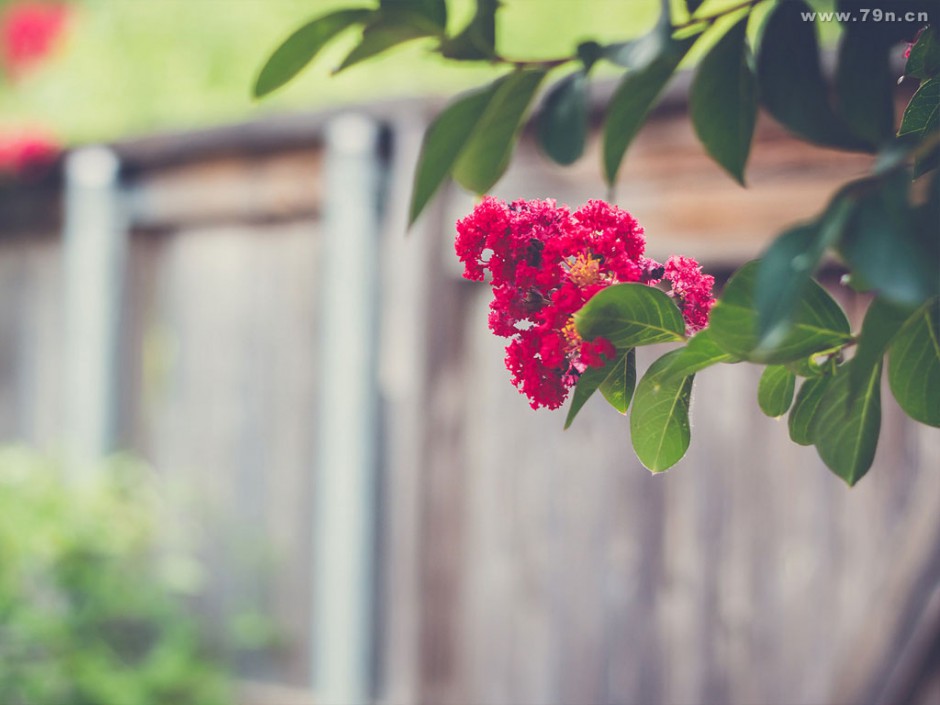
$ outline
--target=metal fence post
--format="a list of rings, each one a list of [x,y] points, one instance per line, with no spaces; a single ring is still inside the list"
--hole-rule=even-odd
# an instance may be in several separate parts
[[[374,632],[375,541],[377,417],[376,347],[377,341],[379,196],[378,125],[365,117],[351,114],[338,117],[326,129],[326,170],[322,266],[320,270],[322,307],[320,405],[316,460],[314,533],[313,685],[320,702],[329,705],[356,705],[372,699]]]
[[[65,450],[71,478],[80,482],[94,471],[95,462],[114,447],[115,437],[117,390],[116,373],[120,301],[127,247],[127,232],[118,183],[119,161],[112,151],[103,147],[86,147],[67,155],[65,166],[65,216],[63,242],[65,305]]]

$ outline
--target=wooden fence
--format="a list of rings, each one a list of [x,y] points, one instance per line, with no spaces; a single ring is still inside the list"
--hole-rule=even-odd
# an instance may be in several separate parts
[[[380,438],[374,691],[378,701],[399,704],[787,703],[936,702],[938,683],[929,679],[940,569],[940,437],[906,420],[887,394],[875,469],[851,491],[825,468],[812,450],[789,443],[785,421],[766,419],[755,407],[757,370],[726,365],[698,375],[692,411],[693,441],[688,457],[666,475],[651,477],[632,456],[626,419],[592,400],[571,430],[562,432],[563,413],[533,412],[507,381],[500,341],[486,331],[486,287],[460,280],[451,247],[453,220],[472,206],[472,199],[450,188],[407,238],[403,234],[408,182],[428,107],[411,105],[380,111],[390,134],[378,156],[387,175],[379,256],[381,296],[377,311]],[[343,267],[354,277],[356,263],[322,261],[322,143],[318,126],[293,119],[264,126],[120,144],[134,215],[121,329],[120,439],[164,475],[191,488],[210,578],[203,606],[220,622],[245,607],[260,608],[279,624],[281,642],[243,662],[244,675],[302,687],[310,682],[313,569],[314,446],[320,413],[318,390],[322,310],[321,267]],[[762,123],[747,191],[740,190],[701,154],[683,117],[668,103],[629,156],[617,199],[644,224],[653,256],[675,251],[695,256],[719,273],[755,255],[784,225],[817,212],[839,181],[864,169],[863,159],[805,147]],[[62,275],[57,223],[10,216],[0,247],[0,437],[55,449],[62,432]],[[505,197],[553,197],[573,205],[604,194],[593,154],[568,171],[548,167],[527,138],[497,193]],[[828,282],[857,322],[865,304],[832,281]],[[48,214],[59,193],[52,187],[28,195]],[[657,352],[642,351],[639,365],[648,365]]]

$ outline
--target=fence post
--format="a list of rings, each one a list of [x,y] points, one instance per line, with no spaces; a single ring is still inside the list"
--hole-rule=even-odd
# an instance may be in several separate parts
[[[113,448],[115,440],[117,385],[116,375],[120,301],[127,247],[127,232],[118,183],[119,161],[112,151],[103,147],[86,147],[70,153],[65,160],[65,214],[63,235],[65,312],[65,443],[66,459],[71,481],[82,482],[94,471],[96,461]]]
[[[375,536],[378,395],[376,374],[379,187],[378,126],[364,116],[349,114],[334,119],[326,128],[326,147],[323,252],[320,270],[322,311],[320,385],[316,460],[314,528],[313,685],[320,703],[354,705],[371,701],[373,687]]]

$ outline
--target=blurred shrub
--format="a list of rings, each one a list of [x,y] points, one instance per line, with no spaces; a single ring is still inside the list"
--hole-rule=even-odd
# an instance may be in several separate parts
[[[93,482],[77,486],[64,482],[60,467],[25,450],[0,450],[0,704],[52,703],[74,705],[154,705],[184,703],[211,705],[230,701],[227,678],[201,636],[197,625],[168,587],[159,567],[167,562],[156,548],[157,496],[144,473],[129,461],[110,461]]]

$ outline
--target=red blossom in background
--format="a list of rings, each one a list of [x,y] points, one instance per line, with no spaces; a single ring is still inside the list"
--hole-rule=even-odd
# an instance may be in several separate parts
[[[61,151],[59,145],[51,136],[34,130],[28,131],[24,130],[6,131],[0,129],[0,175],[8,175],[22,178],[40,175],[53,164]]]
[[[17,77],[40,62],[49,55],[62,33],[68,14],[67,8],[60,4],[32,2],[11,4],[0,16],[0,49],[5,70],[13,77]]]
[[[551,200],[518,201],[508,204],[488,196],[471,213],[457,223],[456,253],[465,266],[464,277],[481,282],[489,271],[494,298],[490,305],[489,328],[497,335],[511,339],[506,349],[506,363],[515,386],[529,398],[531,407],[559,408],[585,368],[601,366],[617,351],[605,338],[585,342],[576,331],[572,316],[597,292],[613,284],[639,282],[654,285],[663,282],[683,313],[690,334],[704,327],[714,300],[711,294],[714,279],[703,273],[694,259],[672,256],[664,266],[645,256],[644,231],[628,212],[600,200],[591,200],[573,213]]]

